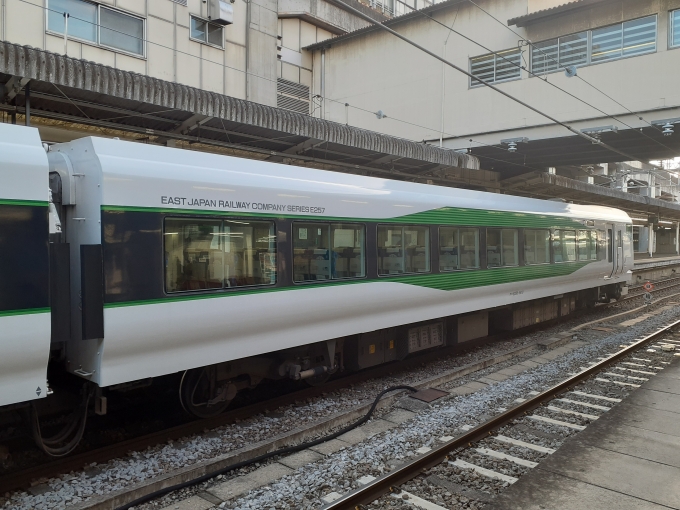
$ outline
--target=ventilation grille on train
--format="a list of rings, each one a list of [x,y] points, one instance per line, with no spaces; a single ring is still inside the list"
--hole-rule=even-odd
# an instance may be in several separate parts
[[[308,115],[310,108],[310,89],[308,86],[293,82],[278,77],[277,84],[277,107]]]
[[[174,2],[184,6],[187,6],[187,0],[171,0]]]

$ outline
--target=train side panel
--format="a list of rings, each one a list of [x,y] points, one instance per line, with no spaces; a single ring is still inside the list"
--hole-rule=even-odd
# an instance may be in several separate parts
[[[51,321],[49,302],[49,190],[47,157],[36,129],[0,124],[0,406],[43,398],[47,393],[47,368],[50,349]]]

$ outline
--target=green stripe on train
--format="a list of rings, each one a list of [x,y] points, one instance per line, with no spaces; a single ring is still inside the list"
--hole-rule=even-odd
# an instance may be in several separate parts
[[[3,317],[23,315],[28,315],[45,313],[49,313],[51,310],[48,306],[43,308],[37,308],[16,310],[12,310],[0,311],[0,318]]]
[[[242,212],[196,209],[137,207],[102,205],[102,211],[113,212],[145,212],[152,213],[201,215],[237,217],[272,218],[283,218],[303,220],[332,221],[344,222],[349,221],[380,223],[406,223],[436,225],[478,226],[483,227],[549,228],[577,228],[586,229],[583,223],[572,218],[540,214],[505,211],[493,211],[477,209],[446,207],[390,218],[372,218],[278,214],[272,213]]]
[[[499,268],[483,270],[461,271],[441,274],[413,275],[386,277],[374,279],[314,282],[300,284],[289,287],[268,288],[264,287],[252,288],[222,292],[173,295],[164,298],[113,303],[106,303],[104,308],[112,308],[218,298],[275,292],[300,290],[345,285],[354,285],[370,283],[398,283],[423,287],[446,291],[450,291],[553,277],[568,276],[591,262],[573,262],[567,263],[519,267]]]
[[[0,205],[21,206],[43,207],[47,207],[49,205],[49,201],[25,200],[4,199],[0,198]]]

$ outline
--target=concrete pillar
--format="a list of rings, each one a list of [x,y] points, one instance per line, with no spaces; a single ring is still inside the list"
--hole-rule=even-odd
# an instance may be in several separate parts
[[[675,240],[675,249],[676,255],[680,255],[680,222],[676,222],[675,225],[676,229]]]
[[[278,5],[277,0],[250,0],[247,4],[248,10],[247,14],[246,41],[246,70],[247,74],[246,89],[246,98],[250,101],[275,107],[277,103],[277,88],[278,66],[277,52],[275,50],[278,40]]]
[[[649,241],[648,252],[650,257],[653,257],[654,250],[655,244],[655,233],[652,225],[648,228],[649,236]]]
[[[639,234],[638,241],[639,239],[638,248],[638,253],[644,253],[648,252],[649,248],[649,228],[641,226],[639,229]]]

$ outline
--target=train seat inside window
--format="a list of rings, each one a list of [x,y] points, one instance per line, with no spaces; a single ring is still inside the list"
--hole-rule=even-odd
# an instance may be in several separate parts
[[[387,226],[378,226],[378,275],[389,275],[415,273],[426,273],[430,271],[429,234],[429,228],[418,226],[404,226],[391,225]]]
[[[365,276],[365,229],[363,225],[347,224],[309,223],[295,222],[293,228],[293,250],[294,282],[318,281],[347,278],[360,278]]]

